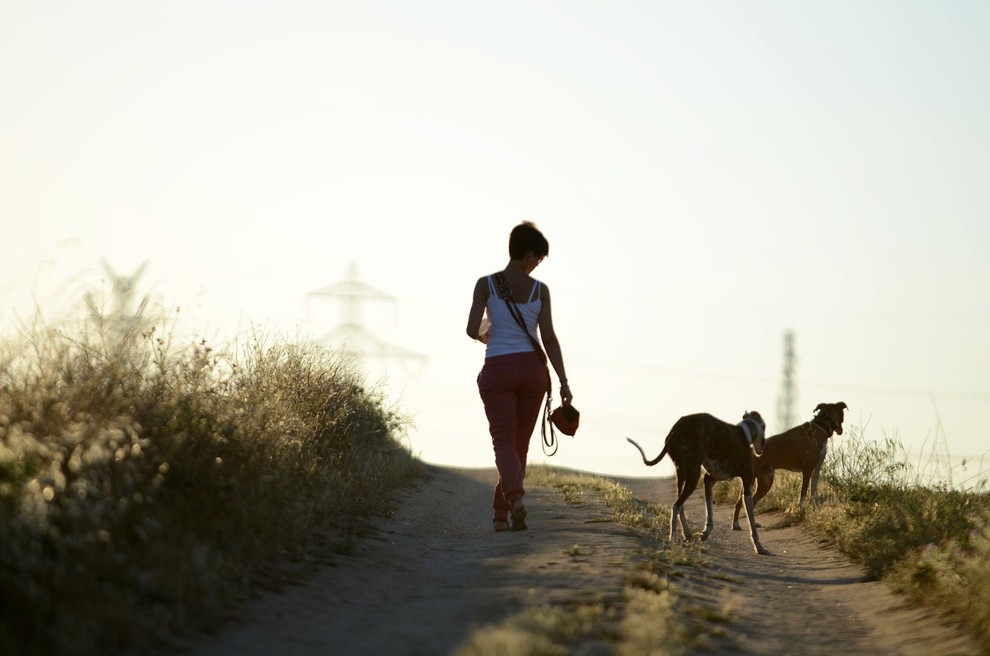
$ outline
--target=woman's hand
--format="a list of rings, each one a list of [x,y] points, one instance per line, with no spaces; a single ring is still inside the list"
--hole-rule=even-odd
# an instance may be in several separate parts
[[[568,383],[564,382],[560,387],[560,394],[563,405],[570,405],[573,399],[573,395],[569,387]]]

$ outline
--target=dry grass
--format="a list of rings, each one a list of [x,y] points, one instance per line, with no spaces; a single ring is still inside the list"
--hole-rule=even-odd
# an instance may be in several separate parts
[[[180,345],[156,330],[121,330],[120,325],[70,332],[38,326],[0,349],[0,555],[0,653],[45,654],[133,651],[149,640],[162,639],[212,617],[283,556],[306,558],[317,530],[332,547],[345,548],[361,516],[386,510],[387,492],[416,475],[420,467],[400,441],[405,421],[362,383],[349,363],[316,346],[258,336],[221,352],[202,340]]]
[[[931,479],[909,463],[901,445],[894,439],[867,440],[862,431],[855,428],[847,434],[840,448],[831,450],[823,470],[824,487],[821,502],[805,509],[805,522],[812,530],[827,537],[855,561],[863,564],[870,575],[886,580],[896,589],[920,603],[950,611],[973,630],[990,650],[990,576],[986,564],[990,559],[990,493],[986,492],[986,479],[981,479],[972,489],[960,490]]]
[[[990,495],[987,491],[987,473],[969,474],[967,490],[948,486],[944,472],[952,473],[948,462],[940,462],[935,449],[913,466],[905,450],[896,439],[868,440],[861,428],[851,427],[839,447],[831,448],[822,472],[817,500],[802,507],[798,503],[802,476],[797,472],[777,471],[773,487],[756,508],[758,514],[779,510],[789,523],[802,523],[819,535],[827,538],[852,560],[863,565],[870,577],[884,580],[919,603],[949,611],[971,628],[990,649],[990,571],[985,564],[990,561]],[[716,485],[716,501],[734,504],[741,490],[738,480]],[[931,472],[943,472],[938,478]]]

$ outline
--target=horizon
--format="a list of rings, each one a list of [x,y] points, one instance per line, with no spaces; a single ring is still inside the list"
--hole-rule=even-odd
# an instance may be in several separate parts
[[[102,298],[103,311],[113,310],[112,273],[136,283],[130,303],[135,308],[146,298],[145,319],[155,318],[152,325],[192,344],[203,338],[220,350],[255,338],[263,341],[283,338],[318,343],[347,358],[357,358],[357,372],[369,388],[381,392],[385,401],[412,421],[403,439],[415,455],[431,465],[471,468],[494,468],[484,415],[475,387],[464,392],[464,381],[447,387],[433,378],[438,374],[429,354],[418,352],[402,341],[409,322],[401,310],[402,299],[391,294],[388,286],[362,278],[360,263],[350,261],[337,280],[322,280],[300,296],[299,317],[258,323],[242,316],[225,324],[211,317],[206,301],[185,308],[167,303],[153,291],[166,284],[164,280],[142,286],[142,278],[156,267],[149,261],[130,271],[117,271],[101,259],[101,267],[81,268],[67,279],[47,281],[55,290],[70,286]],[[847,408],[844,435],[831,437],[830,450],[840,446],[843,440],[857,433],[870,442],[891,439],[900,447],[902,459],[919,479],[929,483],[976,484],[990,473],[989,450],[965,452],[953,447],[967,442],[953,439],[944,431],[934,391],[883,388],[808,381],[800,374],[800,335],[794,335],[796,368],[792,391],[797,397],[793,427],[813,417],[802,382],[814,389],[834,391],[831,397],[816,399],[814,403],[844,400],[868,393],[890,401],[905,397],[931,396],[931,423],[922,430],[917,426],[873,425],[873,417]],[[622,418],[598,397],[607,397],[614,385],[606,384],[586,403],[575,403],[582,411],[582,427],[574,438],[558,434],[558,455],[547,457],[541,447],[540,425],[533,431],[529,462],[592,473],[633,478],[670,477],[675,473],[668,458],[652,468],[644,467],[637,453],[624,439],[633,435],[649,451],[659,451],[667,432],[678,416],[705,411],[732,423],[739,418],[704,407],[701,399],[693,406],[657,408],[655,424],[647,421],[643,412]],[[621,382],[624,370],[645,369],[681,384],[694,383],[698,400],[720,387],[759,388],[763,399],[772,398],[773,403],[744,407],[760,411],[767,423],[767,437],[792,427],[781,425],[777,409],[783,390],[784,334],[778,337],[777,377],[707,371],[671,371],[647,364],[594,367],[600,375]],[[365,286],[367,297],[354,317],[344,301],[322,298],[323,307],[314,308],[314,294],[345,283]],[[17,318],[22,329],[28,329],[35,319],[48,326],[83,326],[87,309],[81,301],[73,308],[70,302],[59,316],[47,317],[42,313]],[[39,261],[40,270],[65,269],[73,262],[68,258],[61,262]],[[462,370],[480,369],[483,359],[462,361]],[[355,319],[360,329],[356,335],[341,329]],[[466,339],[479,358],[483,358],[483,347]],[[474,440],[458,443],[463,427]],[[14,338],[9,315],[4,338]],[[83,246],[85,240],[74,240],[73,249]],[[348,344],[344,340],[350,336],[358,341]]]
[[[373,335],[426,358],[416,376],[389,364],[389,395],[404,404],[416,423],[409,442],[429,461],[486,466],[494,461],[475,381],[484,351],[463,334],[474,281],[506,264],[508,231],[522,219],[533,220],[550,240],[550,255],[533,274],[553,292],[555,322],[583,426],[574,438],[564,437],[552,464],[603,473],[632,472],[640,461],[625,436],[656,449],[678,416],[706,411],[728,422],[755,408],[775,427],[786,331],[795,331],[796,420],[807,421],[818,402],[847,402],[847,426],[864,426],[870,439],[899,438],[910,452],[924,453],[937,442],[952,456],[982,462],[990,451],[989,308],[983,288],[990,275],[990,201],[985,182],[990,174],[990,4],[916,1],[817,5],[682,5],[508,2],[496,7],[458,7],[436,2],[356,4],[296,0],[269,6],[180,0],[162,8],[100,0],[82,6],[14,1],[0,6],[0,83],[11,100],[0,109],[0,212],[7,251],[0,261],[0,328],[8,332],[39,308],[53,320],[88,293],[108,293],[102,258],[116,274],[131,275],[147,262],[138,290],[203,338],[224,340],[253,329],[320,337],[335,326],[331,316],[318,316],[307,295],[343,279],[354,262],[362,281],[393,296],[361,318]],[[543,461],[536,435],[530,454]]]

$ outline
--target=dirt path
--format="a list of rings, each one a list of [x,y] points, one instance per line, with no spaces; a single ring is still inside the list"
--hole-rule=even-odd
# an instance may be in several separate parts
[[[259,595],[238,609],[232,621],[214,634],[191,638],[174,653],[200,655],[449,654],[462,644],[475,626],[497,622],[525,605],[619,595],[636,552],[652,542],[632,529],[601,521],[601,508],[568,505],[551,489],[535,487],[527,492],[530,531],[495,534],[492,529],[488,510],[494,471],[432,468],[430,481],[402,493],[396,515],[376,522],[376,534],[360,542],[355,556],[337,556],[333,565],[317,568],[305,582]],[[728,530],[730,507],[716,507],[716,528],[707,548],[713,575],[704,585],[725,588],[717,594],[737,596],[739,620],[731,625],[737,654],[979,654],[978,644],[932,612],[908,608],[879,583],[863,583],[859,570],[794,527],[774,529],[772,517],[765,517],[761,540],[776,555],[761,557],[753,553],[746,533]],[[674,485],[670,479],[618,479],[639,497],[670,503]],[[691,498],[686,509],[694,527],[704,518],[703,493]],[[581,653],[610,654],[609,644],[582,645]]]
[[[715,527],[706,547],[711,560],[710,569],[729,579],[729,588],[741,597],[737,610],[741,617],[732,627],[745,654],[800,654],[804,656],[844,654],[896,654],[925,656],[981,653],[977,641],[933,610],[910,607],[903,598],[891,593],[883,582],[865,582],[861,569],[796,526],[782,527],[780,519],[772,514],[761,516],[760,541],[774,556],[754,556],[748,531],[731,531],[732,505],[715,506]],[[620,479],[636,496],[671,503],[676,496],[672,479]],[[685,508],[693,530],[702,529],[705,515],[703,489],[691,496]],[[744,528],[748,528],[744,517],[740,519]]]

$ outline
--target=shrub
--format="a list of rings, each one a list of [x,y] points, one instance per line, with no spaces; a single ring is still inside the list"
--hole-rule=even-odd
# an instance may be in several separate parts
[[[0,644],[2,653],[67,653],[121,650],[186,627],[219,608],[280,555],[303,548],[316,528],[346,528],[357,515],[384,510],[389,490],[417,473],[417,464],[400,441],[405,420],[364,385],[347,361],[316,345],[255,337],[245,346],[220,353],[202,339],[182,347],[153,329],[145,334],[38,329],[4,346],[0,363]]]

